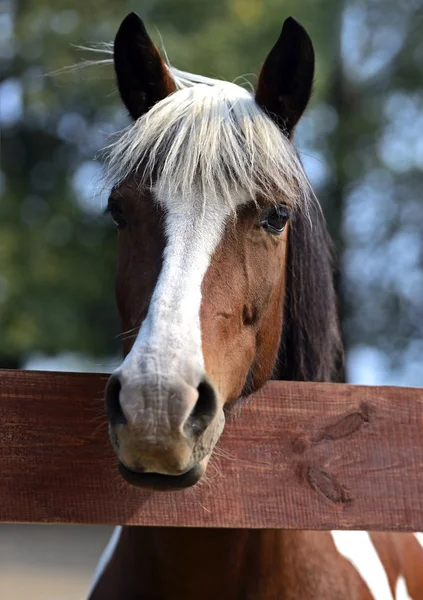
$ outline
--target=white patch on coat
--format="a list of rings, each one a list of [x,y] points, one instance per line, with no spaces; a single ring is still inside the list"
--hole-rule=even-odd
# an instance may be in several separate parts
[[[397,581],[395,592],[395,600],[412,600],[411,596],[409,596],[405,580],[402,576],[400,576]]]
[[[89,597],[92,593],[99,581],[111,558],[115,550],[119,540],[121,533],[123,527],[120,526],[115,527],[107,545],[102,554],[97,564],[91,583],[90,589],[87,597]]]
[[[392,594],[386,572],[367,532],[357,531],[332,531],[331,533],[337,549],[340,553],[351,562],[367,585],[374,599],[375,600],[394,600]]]

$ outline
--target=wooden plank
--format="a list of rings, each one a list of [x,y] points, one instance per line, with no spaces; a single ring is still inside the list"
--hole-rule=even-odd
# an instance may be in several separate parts
[[[195,488],[168,494],[147,492],[129,486],[118,476],[115,459],[108,442],[102,399],[106,376],[85,374],[0,371],[0,521],[13,522],[127,524],[177,526],[307,529],[423,530],[423,390],[386,387],[366,387],[336,384],[273,382],[229,418],[219,447],[222,451],[209,467],[207,480]]]

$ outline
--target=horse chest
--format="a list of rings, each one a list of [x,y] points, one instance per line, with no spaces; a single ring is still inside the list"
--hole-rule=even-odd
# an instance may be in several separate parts
[[[334,548],[330,534],[310,532],[253,531],[241,530],[213,530],[150,528],[132,528],[125,528],[109,549],[89,600],[217,600],[372,600],[367,588],[351,564],[344,560]]]

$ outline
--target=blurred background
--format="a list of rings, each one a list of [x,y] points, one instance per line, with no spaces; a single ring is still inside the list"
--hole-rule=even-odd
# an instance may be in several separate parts
[[[49,75],[59,69],[94,57],[75,47],[86,43],[112,40],[123,17],[133,9],[143,17],[157,46],[164,45],[172,64],[182,69],[229,80],[243,75],[254,84],[262,61],[277,38],[284,19],[291,14],[307,27],[316,48],[317,67],[315,92],[309,109],[297,129],[296,144],[323,206],[336,250],[338,290],[346,355],[346,378],[356,383],[422,386],[423,378],[423,0],[154,0],[114,2],[110,0],[0,0],[0,123],[2,136],[0,182],[0,367],[38,369],[108,371],[119,361],[119,328],[114,302],[115,231],[102,213],[108,193],[102,186],[102,166],[98,154],[110,135],[128,122],[118,99],[111,65]],[[30,584],[31,600],[83,599],[96,559],[110,531],[107,527],[0,526],[0,596],[5,599],[27,599]]]

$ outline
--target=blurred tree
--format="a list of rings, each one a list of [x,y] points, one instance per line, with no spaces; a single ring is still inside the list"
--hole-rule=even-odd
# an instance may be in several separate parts
[[[421,191],[423,184],[423,82],[421,66],[422,58],[423,4],[421,0],[400,1],[392,0],[363,2],[353,0],[347,3],[342,15],[339,77],[330,101],[337,110],[338,126],[328,140],[331,172],[330,195],[340,198],[331,205],[341,207],[341,222],[338,230],[343,239],[342,282],[344,339],[350,352],[348,375],[355,379],[360,376],[356,369],[369,370],[367,380],[383,383],[423,385],[421,362],[423,347],[423,302],[422,242],[423,202]],[[358,364],[355,359],[362,354]],[[336,237],[340,249],[340,237]]]

